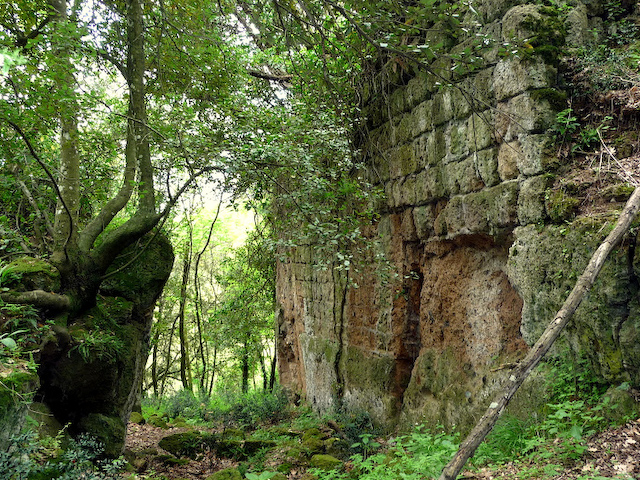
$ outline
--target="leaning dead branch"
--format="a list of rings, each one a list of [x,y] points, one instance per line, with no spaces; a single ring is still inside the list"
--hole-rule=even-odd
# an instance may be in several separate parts
[[[636,188],[623,210],[614,228],[594,253],[587,266],[561,308],[540,338],[530,350],[526,357],[518,364],[508,379],[503,391],[498,394],[490,404],[484,415],[461,444],[458,451],[443,470],[438,480],[454,480],[481,443],[491,430],[515,393],[530,373],[538,364],[556,340],[569,321],[586,294],[592,286],[609,254],[621,240],[640,210],[640,188]]]

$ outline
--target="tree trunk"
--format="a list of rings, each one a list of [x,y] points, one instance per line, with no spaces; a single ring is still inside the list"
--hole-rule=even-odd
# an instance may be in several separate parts
[[[457,453],[442,471],[439,480],[455,480],[469,458],[473,455],[480,444],[493,427],[511,399],[523,382],[548,351],[569,321],[582,300],[593,284],[611,250],[619,243],[635,218],[640,208],[640,188],[636,188],[621,214],[614,228],[592,256],[587,266],[556,316],[526,356],[515,368],[508,380],[504,391],[496,396],[483,416],[460,446]]]
[[[183,261],[183,268],[181,288],[180,293],[179,318],[180,361],[180,376],[183,387],[186,390],[192,391],[191,372],[189,354],[188,335],[186,323],[186,315],[187,289],[190,274],[191,264],[191,245],[185,249]]]
[[[276,375],[277,369],[277,352],[274,347],[274,354],[271,360],[271,366],[269,382],[269,391],[273,391],[275,386]]]
[[[52,260],[63,272],[71,269],[70,255],[73,255],[73,244],[76,238],[80,195],[80,159],[78,151],[78,113],[79,109],[75,93],[76,83],[73,66],[70,58],[68,45],[64,45],[65,35],[51,37],[55,39],[53,47],[59,60],[57,66],[59,70],[55,76],[57,90],[64,93],[65,101],[59,103],[60,135],[60,157],[58,183],[59,191],[61,196],[58,200],[54,220],[54,247],[52,255]],[[55,13],[55,23],[62,28],[67,22],[67,5],[65,0],[52,0],[51,5]]]
[[[249,369],[249,341],[247,337],[243,344],[242,354],[241,361],[242,385],[242,393],[248,393]]]

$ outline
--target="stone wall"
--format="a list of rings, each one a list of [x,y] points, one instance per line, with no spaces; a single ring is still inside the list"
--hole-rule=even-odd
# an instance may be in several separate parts
[[[387,203],[380,208],[380,219],[366,234],[380,240],[390,267],[374,262],[373,252],[358,260],[366,266],[357,273],[315,270],[312,248],[298,248],[287,261],[278,263],[277,293],[279,305],[278,355],[282,383],[303,394],[320,412],[341,407],[366,411],[381,423],[418,422],[465,428],[476,421],[508,370],[508,365],[522,358],[564,300],[565,294],[604,235],[602,218],[576,219],[572,224],[552,225],[553,221],[565,221],[549,198],[558,163],[552,135],[548,131],[563,103],[563,93],[558,88],[557,63],[549,48],[539,48],[540,53],[498,56],[496,49],[486,52],[487,67],[462,80],[457,87],[440,88],[435,77],[422,73],[390,75],[382,87],[367,89],[365,150],[372,178],[384,186]],[[585,350],[597,371],[609,382],[639,381],[638,312],[635,284],[636,250],[625,247],[609,262],[592,295],[581,308],[565,339],[577,353]],[[485,31],[501,41],[521,40],[543,35],[549,43],[560,43],[566,31],[572,42],[585,41],[590,19],[587,7],[579,5],[564,18],[547,7],[484,1],[478,8],[485,21]]]

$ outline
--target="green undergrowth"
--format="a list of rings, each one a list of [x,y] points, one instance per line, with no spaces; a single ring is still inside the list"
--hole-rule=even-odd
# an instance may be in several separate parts
[[[26,432],[13,437],[9,450],[0,452],[0,480],[48,480],[52,479],[69,480],[109,480],[120,478],[126,463],[122,458],[114,460],[106,460],[102,458],[103,446],[90,436],[81,436],[65,443],[63,433],[56,437],[39,438],[34,432]]]
[[[252,391],[247,393],[225,392],[218,392],[214,395],[196,395],[186,390],[181,390],[163,398],[149,397],[143,400],[143,415],[147,417],[154,415],[163,416],[168,419],[183,418],[191,425],[217,424],[227,427],[252,428],[252,426],[277,423],[291,417],[290,408],[287,396],[280,388],[270,392],[266,391]]]
[[[502,465],[509,463],[516,464],[517,478],[551,478],[584,458],[588,448],[587,441],[590,436],[631,419],[630,416],[612,416],[610,413],[618,409],[607,392],[607,386],[599,382],[589,370],[585,361],[573,361],[565,359],[557,359],[544,365],[551,388],[551,396],[543,411],[526,419],[522,419],[506,414],[501,417],[485,441],[478,449],[472,463],[475,468],[483,467],[499,471]],[[624,383],[620,388],[625,388]]]
[[[441,429],[421,426],[389,436],[380,429],[366,412],[342,412],[318,417],[307,405],[295,406],[289,404],[284,393],[278,391],[243,394],[226,393],[210,397],[197,397],[189,392],[179,392],[164,398],[147,398],[143,403],[143,415],[137,419],[162,428],[180,426],[187,428],[178,432],[167,432],[161,447],[171,454],[155,456],[166,465],[180,465],[196,461],[210,451],[234,464],[220,478],[285,480],[292,472],[306,472],[308,480],[412,480],[436,478],[457,450],[461,436]],[[540,367],[546,375],[550,396],[544,408],[527,418],[504,415],[478,450],[467,468],[484,470],[499,478],[508,463],[512,479],[549,479],[584,460],[589,436],[613,425],[610,413],[615,408],[610,392],[591,374],[585,362],[558,359],[546,363]],[[149,469],[129,473],[128,477],[108,476],[122,465],[122,461],[100,462],[99,446],[89,440],[80,439],[66,446],[56,438],[39,440],[24,435],[16,438],[9,452],[0,457],[0,471],[12,471],[12,475],[0,473],[0,480],[64,478],[126,478],[142,480],[164,480],[168,478]],[[150,453],[133,453],[127,458],[132,465]],[[617,416],[619,424],[627,419]],[[217,476],[205,480],[218,480]]]
[[[180,414],[193,424],[216,426],[245,452],[251,445],[266,441],[259,450],[235,456],[239,462],[233,473],[242,479],[285,478],[292,471],[306,471],[310,480],[405,480],[437,478],[443,468],[457,450],[461,437],[444,429],[417,426],[411,431],[398,433],[392,436],[385,435],[366,412],[342,413],[319,417],[307,406],[293,407],[285,404],[282,392],[245,395],[225,395],[211,399],[199,399],[182,392],[155,403],[152,408],[148,399],[144,415],[164,415],[169,420]],[[617,418],[617,423],[623,423],[629,418],[609,415],[615,408],[608,386],[600,384],[584,362],[568,358],[549,361],[540,366],[548,380],[549,399],[543,409],[532,413],[528,419],[504,414],[466,468],[487,470],[499,477],[506,464],[510,464],[511,478],[523,479],[549,479],[585,460],[588,437],[614,425],[611,418]],[[147,475],[138,478],[157,480],[162,478]],[[278,417],[273,417],[274,409],[278,410]],[[584,480],[598,478],[586,475]]]

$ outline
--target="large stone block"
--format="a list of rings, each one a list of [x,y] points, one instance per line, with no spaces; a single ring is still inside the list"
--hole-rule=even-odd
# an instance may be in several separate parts
[[[610,215],[578,218],[570,224],[561,226],[549,225],[543,227],[532,225],[516,228],[514,232],[516,238],[510,250],[508,269],[509,278],[523,300],[522,321],[521,331],[525,340],[530,344],[536,341],[560,308],[594,252],[606,235],[606,225],[614,222],[616,218]],[[638,332],[639,318],[638,298],[631,290],[630,278],[639,271],[640,259],[637,254],[631,257],[626,246],[613,252],[607,260],[593,286],[575,313],[570,324],[563,334],[566,342],[579,356],[588,358],[595,372],[602,378],[610,382],[640,381],[640,372],[628,367],[639,364]]]
[[[504,143],[499,147],[497,163],[498,175],[502,181],[511,180],[515,178],[519,175],[518,165],[518,161],[523,155],[519,140],[515,140],[515,141]]]
[[[417,237],[423,241],[429,238],[434,232],[434,218],[431,205],[424,205],[413,209],[413,216]]]
[[[435,230],[437,235],[445,235],[449,238],[463,235],[483,233],[490,235],[500,235],[517,224],[517,202],[519,186],[517,181],[509,181],[478,192],[453,197],[435,220]]]
[[[446,192],[450,195],[464,194],[480,190],[484,187],[484,183],[481,178],[477,169],[475,160],[472,155],[458,162],[449,163],[444,166],[444,172],[443,176]]]
[[[524,133],[539,133],[543,132],[551,126],[555,122],[556,116],[556,112],[547,99],[542,99],[537,100],[533,98],[531,92],[526,92],[506,101],[498,104],[495,123],[495,132],[498,138],[504,141],[510,141]]]
[[[496,100],[501,101],[511,97],[515,96],[533,88],[542,88],[549,87],[555,84],[557,75],[557,70],[553,67],[547,64],[542,58],[538,58],[523,60],[517,57],[509,57],[498,62],[493,73],[493,84]]]
[[[466,122],[455,123],[453,122],[449,124],[445,130],[445,134],[447,149],[447,154],[445,158],[446,162],[456,161],[468,155],[470,147],[469,143],[467,141],[467,126]]]
[[[421,171],[416,176],[415,181],[416,195],[415,204],[420,205],[444,197],[446,193],[446,188],[444,180],[443,167],[438,166],[434,166]]]
[[[495,131],[494,120],[494,114],[489,110],[486,110],[477,112],[470,116],[467,122],[467,138],[466,140],[470,151],[478,151],[490,147],[494,142]]]
[[[522,154],[517,157],[518,169],[524,175],[529,176],[536,175],[554,169],[557,165],[558,160],[555,153],[553,137],[548,134],[537,134],[535,135],[521,135],[519,138]]]
[[[545,206],[545,192],[552,182],[551,176],[541,175],[528,178],[521,182],[520,193],[518,199],[518,220],[521,225],[534,224],[543,222],[547,216]]]

